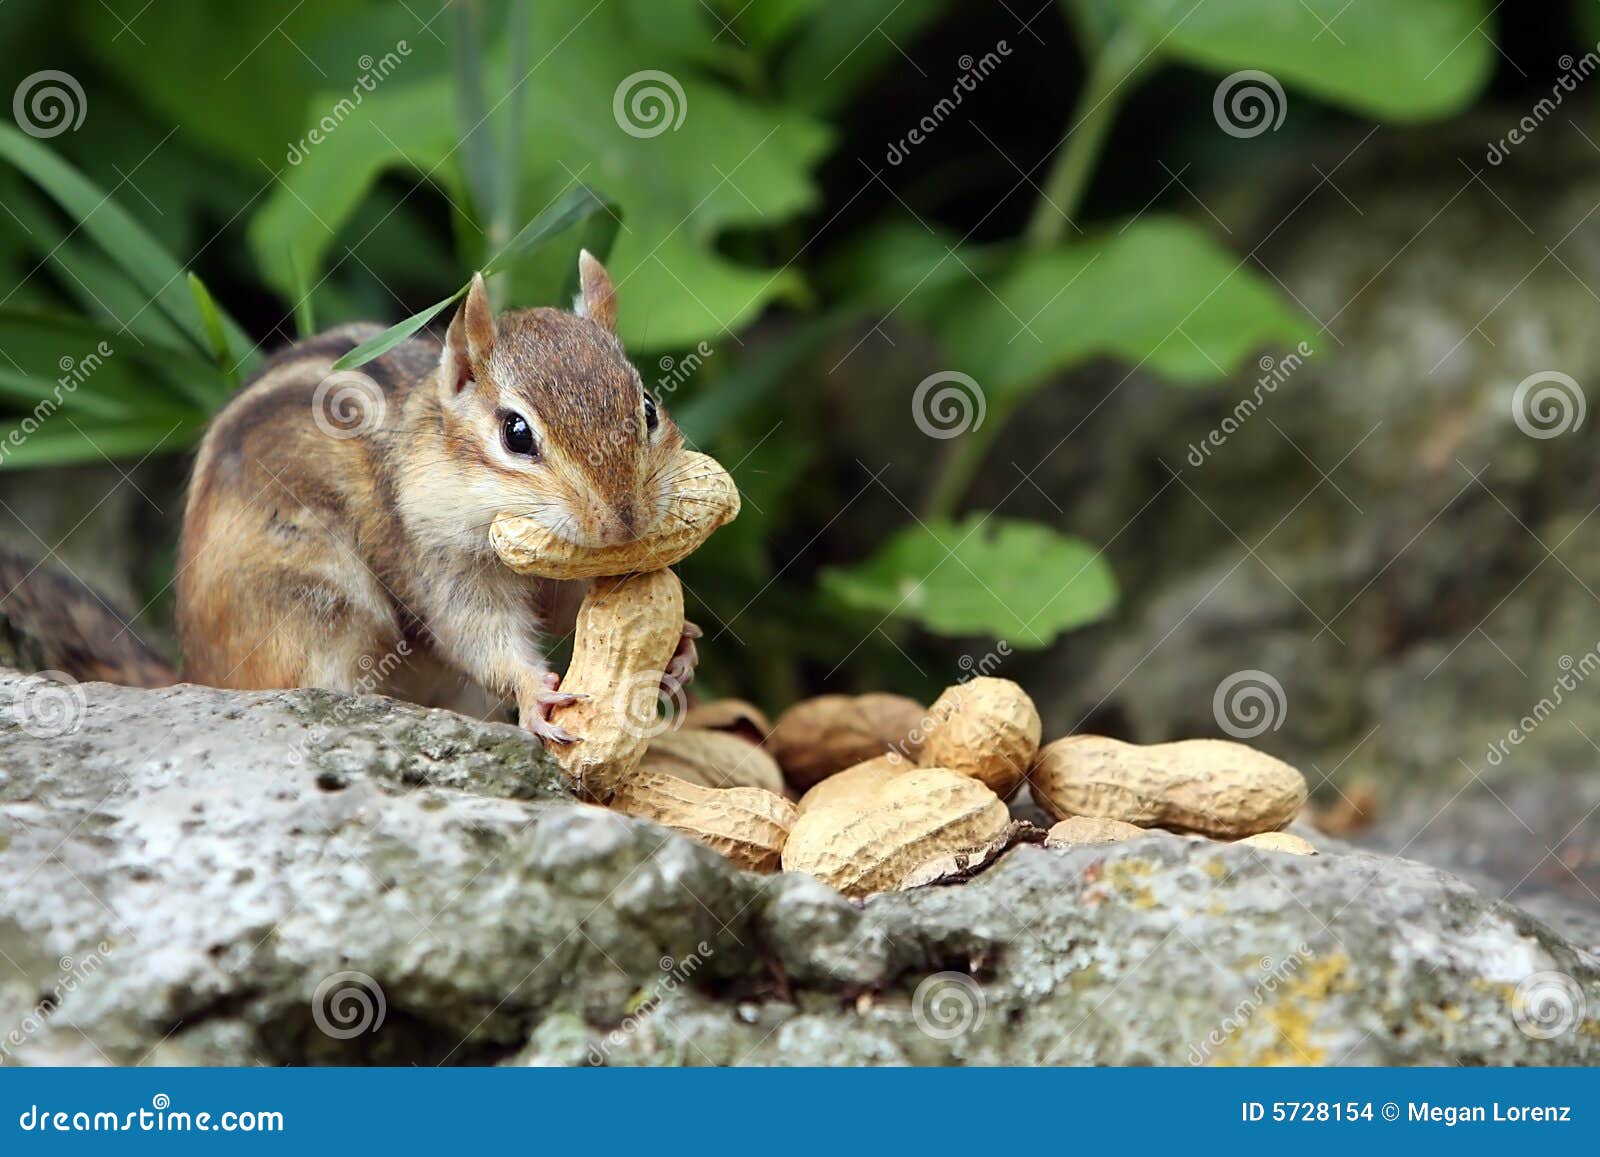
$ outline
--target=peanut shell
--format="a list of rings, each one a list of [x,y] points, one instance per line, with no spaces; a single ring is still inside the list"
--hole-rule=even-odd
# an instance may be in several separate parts
[[[859,810],[869,806],[870,800],[890,779],[915,769],[915,765],[899,756],[891,754],[877,757],[841,771],[819,782],[802,795],[797,806],[797,812],[804,815],[810,808],[828,806],[844,806]]]
[[[1143,827],[1157,826],[1227,838],[1242,837],[1279,828],[1292,820],[1306,800],[1305,778],[1293,766],[1241,744],[1215,739],[1197,739],[1142,746],[1100,736],[1081,735],[1060,739],[1042,748],[1029,776],[1035,801],[1058,820],[1077,815],[1122,820]]]
[[[772,723],[761,709],[744,700],[728,698],[693,704],[684,716],[683,725],[685,729],[711,730],[739,735],[754,743],[763,743],[772,729]]]
[[[672,474],[679,481],[654,532],[625,544],[601,547],[580,546],[555,535],[544,523],[524,515],[500,514],[489,528],[491,545],[504,564],[519,573],[564,580],[613,576],[674,566],[699,547],[711,533],[737,516],[741,505],[738,490],[728,472],[710,456],[683,450]]]
[[[944,769],[920,768],[893,777],[867,799],[865,808],[814,806],[796,820],[782,854],[783,869],[807,872],[847,896],[856,897],[898,889],[926,862],[954,853],[985,850],[1007,830],[1011,819],[1005,804],[978,780]]]
[[[589,697],[551,712],[552,720],[579,737],[579,742],[556,747],[554,757],[586,797],[605,803],[639,762],[650,740],[665,728],[658,716],[660,678],[677,647],[682,632],[683,606],[681,583],[670,570],[655,570],[620,578],[595,579],[579,608],[572,656],[561,689]]]
[[[766,746],[782,767],[790,784],[802,792],[835,773],[895,749],[915,758],[917,747],[916,736],[926,717],[923,707],[909,698],[886,693],[871,693],[859,695],[824,695],[801,701],[782,713],[769,735]]]
[[[1041,735],[1041,719],[1030,697],[1012,680],[983,676],[947,688],[929,710],[919,761],[925,766],[945,767],[977,778],[1003,799],[1014,793],[1036,756]]]
[[[1316,847],[1307,840],[1292,833],[1280,831],[1268,831],[1246,837],[1233,842],[1239,845],[1296,855],[1318,855]]]
[[[611,800],[612,809],[664,825],[717,851],[740,868],[764,873],[778,870],[781,853],[795,819],[794,805],[782,796],[754,787],[710,788],[669,775],[641,772],[629,778]]]
[[[1147,829],[1119,820],[1085,816],[1072,816],[1058,822],[1049,829],[1045,841],[1046,847],[1073,847],[1121,842],[1151,834]]]
[[[768,753],[738,736],[718,731],[684,729],[666,732],[650,740],[634,774],[664,774],[712,788],[752,787],[783,795],[785,786],[781,770]]]

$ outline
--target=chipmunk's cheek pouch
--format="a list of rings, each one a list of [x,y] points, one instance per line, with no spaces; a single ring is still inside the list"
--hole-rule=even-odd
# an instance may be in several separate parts
[[[676,483],[655,526],[640,537],[611,546],[581,546],[553,533],[547,522],[509,509],[494,520],[489,537],[496,553],[507,566],[519,573],[554,579],[580,579],[632,573],[674,566],[699,547],[713,531],[735,518],[741,508],[738,490],[727,470],[709,456],[683,450],[669,469]]]

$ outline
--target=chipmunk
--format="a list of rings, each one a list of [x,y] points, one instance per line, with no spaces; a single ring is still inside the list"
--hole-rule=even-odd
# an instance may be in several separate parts
[[[542,655],[541,635],[569,629],[586,584],[529,578],[509,571],[490,548],[489,525],[502,511],[527,515],[578,545],[611,546],[653,532],[673,493],[672,462],[684,439],[663,408],[646,392],[615,333],[617,302],[612,280],[587,250],[579,258],[580,293],[573,313],[545,307],[492,314],[481,275],[475,276],[443,339],[410,338],[346,376],[330,373],[334,361],[380,331],[375,326],[346,326],[280,352],[217,416],[201,441],[187,502],[179,550],[178,623],[188,679],[217,686],[247,688],[312,686],[344,691],[379,690],[419,702],[487,716],[498,699],[514,700],[522,723],[548,744],[577,739],[548,719],[552,707],[574,702]],[[698,628],[688,623],[665,679],[685,684],[694,672]],[[356,429],[341,428],[338,407],[355,401]],[[372,672],[399,654],[405,656],[372,688]]]
[[[492,718],[506,699],[515,703],[521,723],[547,744],[579,740],[549,719],[551,708],[575,701],[544,658],[542,636],[569,631],[586,584],[529,578],[505,568],[490,547],[489,526],[502,511],[530,516],[577,545],[610,546],[653,532],[678,484],[670,467],[684,439],[666,412],[644,389],[615,332],[617,305],[613,283],[601,263],[585,251],[579,257],[580,293],[573,313],[548,307],[492,313],[482,277],[476,276],[442,339],[424,334],[408,339],[352,372],[333,373],[333,362],[382,330],[374,325],[347,325],[296,344],[277,354],[214,418],[200,444],[186,503],[178,559],[177,614],[186,680],[213,686],[246,689],[317,687],[348,692],[376,692]],[[664,680],[686,684],[694,673],[698,629],[688,622]]]

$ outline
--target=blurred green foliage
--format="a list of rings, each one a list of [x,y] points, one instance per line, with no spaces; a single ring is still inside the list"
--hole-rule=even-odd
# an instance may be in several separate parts
[[[24,415],[51,389],[61,357],[108,339],[120,353],[61,403],[65,415],[3,459],[12,468],[182,450],[269,344],[342,319],[418,317],[499,256],[498,300],[522,306],[562,300],[580,243],[604,250],[620,291],[624,340],[695,442],[726,460],[748,495],[743,515],[685,567],[697,615],[762,657],[755,691],[779,700],[791,692],[797,660],[827,662],[819,619],[870,637],[894,619],[949,637],[990,636],[1033,648],[1108,612],[1117,590],[1100,551],[1056,528],[965,511],[965,496],[994,439],[1029,398],[1090,358],[1109,357],[1188,387],[1224,381],[1260,349],[1316,339],[1309,321],[1208,225],[1153,210],[1129,219],[1085,221],[1083,206],[1117,115],[1148,78],[1170,63],[1219,75],[1256,69],[1317,102],[1391,122],[1443,117],[1466,106],[1488,80],[1494,57],[1488,0],[1070,0],[1035,19],[1066,22],[1084,82],[1073,106],[1033,112],[1062,127],[1026,226],[975,240],[929,223],[869,181],[862,202],[826,203],[821,172],[849,130],[852,108],[905,50],[953,17],[951,0],[549,0],[523,5],[465,0],[437,10],[359,0],[156,3],[127,23],[105,4],[10,0],[0,30],[22,55],[81,75],[91,107],[83,129],[41,141],[0,126],[0,260],[13,287],[0,302],[0,404]],[[866,557],[793,567],[797,553],[840,515],[820,485],[831,457],[818,350],[889,314],[935,341],[947,371],[968,375],[981,388],[985,420],[938,450],[927,502]],[[630,81],[665,74],[668,125],[628,132]],[[685,381],[666,372],[709,343]],[[849,209],[849,232],[828,228]]]

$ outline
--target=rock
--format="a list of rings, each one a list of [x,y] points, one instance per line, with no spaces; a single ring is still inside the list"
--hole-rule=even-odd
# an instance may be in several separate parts
[[[55,735],[30,735],[9,711],[0,714],[0,982],[1,1059],[26,1063],[773,1064],[1031,1063],[1597,1063],[1600,1052],[1600,963],[1534,919],[1433,868],[1328,843],[1314,859],[1178,838],[1072,850],[1019,846],[971,882],[847,902],[807,876],[741,874],[711,851],[650,824],[570,801],[558,772],[517,730],[377,699],[351,699],[318,692],[237,693],[183,686],[150,692],[88,683],[77,723]],[[1560,1031],[1523,1032],[1517,1018],[1554,1005]],[[0,705],[16,694],[18,676],[1,674]]]

